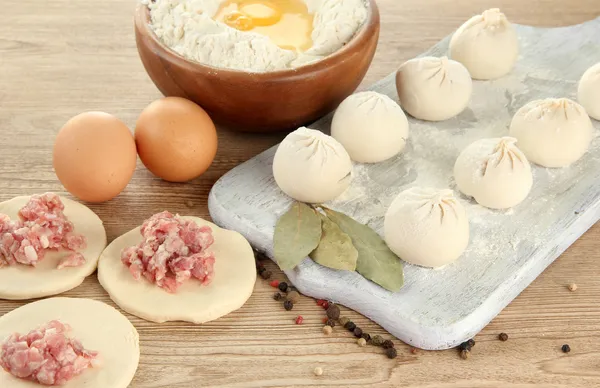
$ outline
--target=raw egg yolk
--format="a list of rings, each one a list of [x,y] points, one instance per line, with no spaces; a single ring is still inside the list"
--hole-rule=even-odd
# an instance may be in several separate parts
[[[309,13],[306,5],[303,0],[226,0],[221,6],[214,19],[223,22],[233,28],[243,31],[250,31],[267,36],[278,46],[285,49],[299,51],[305,51],[312,46],[313,15]]]

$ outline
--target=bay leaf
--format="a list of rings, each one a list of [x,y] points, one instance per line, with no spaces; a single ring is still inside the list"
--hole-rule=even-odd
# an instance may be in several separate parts
[[[320,213],[319,214],[322,224],[322,235],[318,247],[309,255],[316,263],[333,269],[355,271],[358,257],[358,252],[352,243],[350,236],[342,231],[338,225],[333,222],[327,217]]]
[[[280,217],[276,224],[274,235],[274,253],[275,259],[282,270],[293,269],[318,246],[321,236],[321,220],[316,211],[308,205],[298,202],[294,202],[289,210]]]
[[[366,225],[360,223],[342,213],[334,211],[330,209],[324,208],[327,217],[338,225],[342,231],[349,235],[358,252],[357,266],[356,270],[363,276],[386,289],[392,291],[397,291],[402,288],[404,282],[403,267],[400,260],[388,247],[384,240],[372,229]]]

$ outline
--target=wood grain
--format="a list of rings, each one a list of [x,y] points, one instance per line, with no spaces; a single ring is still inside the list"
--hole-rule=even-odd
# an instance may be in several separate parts
[[[600,387],[600,318],[599,247],[600,227],[596,226],[575,244],[496,318],[478,337],[472,357],[464,362],[455,351],[410,353],[408,347],[398,344],[400,357],[388,361],[377,348],[358,348],[349,334],[338,329],[330,338],[320,333],[322,311],[306,297],[290,313],[271,299],[273,289],[260,280],[248,304],[234,314],[200,327],[181,323],[155,325],[130,317],[141,333],[142,359],[132,388],[169,387],[296,387],[304,386],[445,388]],[[50,190],[63,192],[51,168],[51,148],[56,131],[72,116],[86,110],[102,110],[116,115],[132,127],[140,111],[160,94],[148,78],[137,55],[133,31],[134,1],[108,0],[93,2],[78,0],[23,0],[2,2],[4,20],[0,28],[0,199]],[[376,57],[362,85],[369,85],[447,35],[471,15],[489,7],[498,6],[516,23],[546,26],[570,25],[600,16],[600,3],[595,0],[496,0],[378,0],[382,18],[382,33]],[[215,163],[204,176],[189,184],[171,184],[155,179],[140,164],[131,183],[122,195],[107,204],[91,206],[104,220],[110,240],[139,224],[147,216],[162,209],[207,217],[206,197],[213,183],[228,170],[280,141],[284,135],[256,135],[220,132],[220,148]],[[65,295],[108,301],[107,295],[92,276],[79,287]],[[359,325],[374,334],[381,330],[364,317],[348,313]],[[0,301],[0,315],[24,303]],[[570,343],[572,351],[568,356],[559,352],[562,343]],[[292,321],[299,313],[305,317],[305,324],[297,327]],[[499,342],[496,337],[502,330],[510,335],[508,342]],[[324,367],[324,376],[316,377],[311,373],[316,366]],[[579,285],[577,292],[569,292],[565,285],[573,282]]]

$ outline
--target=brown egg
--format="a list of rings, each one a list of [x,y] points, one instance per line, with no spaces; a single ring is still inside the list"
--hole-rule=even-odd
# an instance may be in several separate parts
[[[114,116],[101,112],[87,112],[76,116],[69,120],[58,133],[54,146],[53,157],[53,165],[58,178],[66,189],[73,195],[84,201],[93,202],[101,202],[109,200],[118,195],[130,181],[135,169],[137,157],[134,139],[130,131],[126,125]]]
[[[136,124],[135,139],[138,153],[144,165],[155,175],[167,181],[176,182],[183,182],[191,180],[203,174],[210,166],[216,154],[218,141],[215,127],[211,119],[203,109],[191,101],[177,97],[166,97],[153,102],[142,112]]]

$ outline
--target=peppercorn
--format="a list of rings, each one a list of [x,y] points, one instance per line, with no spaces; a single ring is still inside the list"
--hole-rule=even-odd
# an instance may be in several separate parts
[[[381,346],[382,345],[384,341],[382,337],[380,335],[377,335],[373,336],[371,341],[373,345],[377,346]]]
[[[327,325],[332,327],[332,328],[336,326],[336,324],[335,320],[331,319],[327,319],[326,324]]]
[[[279,301],[283,299],[283,297],[281,293],[277,292],[273,295],[273,299],[277,301]]]
[[[282,292],[287,292],[288,288],[288,284],[285,282],[280,282],[278,285],[279,290]]]
[[[328,319],[329,318],[325,317],[322,319],[322,323],[325,324],[327,323]]]
[[[364,338],[360,338],[357,340],[357,344],[361,347],[362,347],[366,346],[367,342]]]
[[[471,348],[475,346],[475,341],[473,339],[469,339],[467,342]]]
[[[326,300],[318,299],[316,302],[317,305],[319,306],[323,306],[323,304],[325,301]]]
[[[387,348],[386,351],[385,351],[388,358],[393,359],[397,357],[397,352],[395,348]]]
[[[279,281],[278,280],[274,280],[270,282],[270,286],[276,288],[278,288],[279,284]]]
[[[340,310],[338,306],[334,304],[333,304],[329,306],[326,312],[327,316],[332,319],[338,319],[340,316]]]
[[[302,316],[298,316],[295,321],[295,323],[299,325],[303,323],[303,318]]]
[[[356,326],[352,321],[348,321],[344,326],[348,331],[355,331],[353,330],[357,327]]]
[[[322,305],[323,309],[326,310],[329,308],[329,303],[328,301],[324,301]]]
[[[502,341],[507,341],[508,339],[508,335],[505,333],[500,333],[499,335],[499,339]]]
[[[390,340],[386,340],[382,343],[382,347],[385,349],[394,348],[394,343]]]
[[[365,339],[366,342],[370,342],[371,340],[371,336],[367,333],[363,333],[361,337],[361,338]]]
[[[573,292],[577,290],[577,285],[575,284],[570,284],[568,287],[569,290]]]
[[[411,353],[413,354],[417,354],[418,350],[417,348],[413,347],[411,349]]]
[[[571,350],[570,346],[568,344],[564,344],[561,348],[562,352],[567,353],[569,353]]]
[[[355,337],[360,338],[362,337],[362,333],[363,333],[362,329],[358,327],[356,327],[353,331]]]
[[[314,370],[314,374],[317,376],[321,376],[323,373],[323,369],[320,367],[316,367]]]
[[[470,356],[470,351],[465,349],[462,349],[460,353],[460,357],[465,360],[469,358]]]
[[[285,301],[284,304],[284,308],[288,311],[292,310],[294,305],[293,302],[289,301]]]
[[[272,273],[273,272],[266,270],[262,272],[261,271],[260,276],[265,280],[271,279]]]
[[[350,321],[347,317],[340,317],[339,320],[339,322],[341,326],[345,326],[346,323]]]
[[[460,344],[458,348],[459,348],[460,351],[465,350],[469,351],[471,350],[473,346],[470,341],[473,341],[471,340],[467,341],[466,341]],[[473,343],[474,345],[474,340]]]
[[[328,335],[332,334],[333,330],[334,329],[330,326],[327,325],[323,327],[323,333],[327,335]]]
[[[297,291],[292,291],[287,293],[286,299],[294,303],[298,302],[300,295]]]

